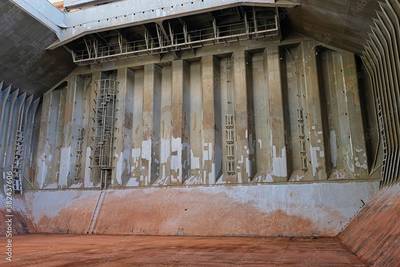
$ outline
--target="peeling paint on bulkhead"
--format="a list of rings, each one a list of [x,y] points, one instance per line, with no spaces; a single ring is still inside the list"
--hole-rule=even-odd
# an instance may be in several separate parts
[[[277,177],[287,177],[287,164],[286,151],[286,147],[283,147],[280,152],[280,157],[277,153],[277,149],[275,145],[273,147],[272,161],[273,165],[273,175]]]
[[[272,174],[268,174],[266,175],[257,175],[254,179],[255,182],[262,183],[271,183],[273,182],[273,178]]]
[[[39,186],[39,188],[43,188],[45,183],[45,179],[47,175],[47,170],[46,157],[45,153],[44,155],[43,153],[38,161],[38,170],[37,179]],[[50,157],[52,156],[50,155],[49,155]]]
[[[178,68],[166,58],[164,62],[150,66],[130,67],[126,76],[126,66],[115,72],[124,88],[118,93],[118,113],[123,120],[117,122],[113,152],[112,184],[126,186],[149,186],[153,184],[182,185],[184,179],[187,184],[215,184],[218,176],[225,172],[218,183],[235,184],[257,182],[281,183],[290,177],[290,181],[310,182],[326,178],[325,168],[331,177],[336,170],[338,178],[355,179],[367,177],[368,164],[364,146],[357,128],[350,127],[359,111],[344,105],[339,93],[332,95],[337,111],[329,112],[332,107],[317,109],[307,109],[308,104],[319,101],[317,87],[303,88],[299,91],[277,86],[270,92],[257,92],[265,89],[263,84],[253,82],[243,96],[254,99],[248,103],[242,99],[235,99],[234,85],[231,79],[235,74],[226,66],[235,63],[235,57],[218,57],[208,50],[213,62],[203,61],[203,56],[194,60],[190,59]],[[76,126],[85,130],[92,125],[86,111],[91,109],[94,92],[78,93],[83,87],[83,80],[76,84],[76,96],[55,90],[54,98],[45,108],[43,114],[59,114],[53,118],[43,119],[42,126],[50,123],[51,127],[44,127],[40,137],[37,156],[43,153],[32,172],[37,175],[36,180],[43,188],[47,185],[62,187],[84,180],[84,187],[99,186],[99,177],[90,168],[95,151],[90,148],[92,133],[86,131],[77,147],[76,132],[71,126]],[[259,69],[258,74],[244,78],[261,80],[268,71],[262,63],[270,55],[256,52],[260,64],[252,66],[254,54],[249,53],[249,70]],[[293,86],[300,81],[303,69],[295,65],[286,78],[293,79]],[[274,107],[275,94],[287,94],[288,99],[281,102],[288,106],[281,110]],[[231,128],[234,142],[234,150],[226,150],[226,127]],[[237,119],[242,116],[243,110],[249,110],[248,123],[241,125]],[[202,75],[203,63],[212,64],[209,75]],[[64,107],[71,98],[77,103],[77,110]],[[102,79],[104,66],[95,71],[93,79]],[[296,131],[296,112],[301,109],[302,121]],[[293,51],[294,58],[301,59],[304,47],[299,47],[299,51]],[[325,112],[335,117],[335,121],[325,123]],[[55,126],[59,129],[68,129],[66,133],[51,133]],[[75,167],[75,159],[83,151],[84,155],[79,160],[80,167]],[[244,52],[248,48],[237,47],[232,52]],[[199,67],[189,72],[185,70],[193,64]],[[170,87],[170,78],[180,80]],[[79,170],[77,175],[84,176],[74,181],[76,177],[74,167]],[[232,125],[228,124],[225,116],[232,117]],[[324,152],[328,153],[327,163],[324,159]],[[66,141],[74,143],[69,148]],[[206,81],[207,87],[199,86]],[[350,113],[344,117],[342,112]],[[357,146],[364,149],[357,151]],[[303,75],[314,75],[308,72]],[[172,76],[168,72],[173,69]],[[296,140],[299,135],[301,140]]]
[[[171,154],[170,169],[175,172],[176,172],[177,177],[175,178],[181,179],[182,173],[182,151],[183,147],[181,138],[172,138],[171,141]]]
[[[191,168],[192,170],[199,169],[200,169],[200,157],[196,157],[194,154],[192,149],[190,150],[191,156]]]
[[[350,137],[350,144],[348,148],[347,149],[348,156],[349,160],[347,162],[348,168],[350,171],[350,172],[354,173],[355,171],[354,159],[353,159],[355,156],[353,148],[353,143],[352,138],[350,133],[349,139]]]
[[[151,157],[152,143],[151,139],[150,139],[142,142],[141,157],[146,160],[151,160]]]
[[[63,187],[66,187],[68,182],[68,177],[70,173],[71,152],[71,147],[69,146],[70,147],[65,147],[61,148],[60,160],[59,173],[59,179],[58,184]]]
[[[366,152],[362,149],[358,148],[355,148],[356,155],[359,155],[355,157],[355,167],[366,170],[368,170],[368,165]]]
[[[117,158],[116,170],[116,174],[115,177],[118,184],[118,185],[122,185],[122,175],[124,168],[124,161],[123,152],[120,152],[120,153],[119,157],[116,153],[115,157]]]
[[[366,170],[368,170],[368,166],[366,162],[362,163],[360,162],[358,158],[355,158],[356,161],[355,164],[356,167],[359,168]]]
[[[212,163],[211,170],[211,172],[209,174],[209,179],[208,183],[211,184],[215,184],[216,182],[216,172],[215,163]]]
[[[252,167],[251,160],[248,158],[246,158],[246,172],[248,177],[251,177],[252,173]]]
[[[146,160],[147,162],[147,173],[143,173],[143,177],[144,179],[145,185],[149,185],[150,183],[151,172],[152,156],[152,140],[150,139],[143,141],[142,144],[141,154],[142,160]],[[143,168],[144,168],[143,164],[142,167]]]
[[[140,180],[139,182],[138,178],[131,177],[130,179],[129,177],[127,184],[126,182],[126,186],[131,187],[136,187],[140,186]]]
[[[295,175],[291,175],[290,180],[292,181],[296,181],[298,182],[303,180],[304,179],[304,175],[294,174]]]
[[[203,145],[203,163],[204,165],[205,161],[209,161],[213,160],[213,147],[212,143],[207,143]]]
[[[319,167],[318,156],[319,158],[318,153],[320,150],[320,148],[318,147],[313,147],[311,144],[310,147],[310,152],[311,160],[312,174],[314,178],[317,174],[317,172]]]
[[[203,167],[203,177],[205,182],[207,183],[214,184],[215,182],[215,174],[214,153],[214,147],[212,143],[207,143],[203,144],[203,151],[202,155],[203,155],[202,159]]]
[[[133,148],[131,151],[131,152],[132,166],[131,164],[132,171],[140,167],[141,157],[141,148]]]
[[[160,156],[160,163],[162,164],[167,163],[168,159],[170,158],[171,152],[171,139],[163,139],[165,138],[161,139]]]

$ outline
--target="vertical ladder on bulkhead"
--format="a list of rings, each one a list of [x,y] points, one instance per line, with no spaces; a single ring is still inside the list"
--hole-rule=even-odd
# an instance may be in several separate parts
[[[92,214],[88,229],[86,233],[87,234],[94,234],[95,232],[94,233],[97,223],[98,217],[100,213],[104,200],[106,195],[106,191],[105,190],[101,190],[99,195],[94,209]]]
[[[234,92],[232,72],[232,60],[229,56],[226,63],[227,87],[227,110],[224,117],[224,153],[225,173],[228,175],[236,175],[235,150],[235,127],[234,104]]]

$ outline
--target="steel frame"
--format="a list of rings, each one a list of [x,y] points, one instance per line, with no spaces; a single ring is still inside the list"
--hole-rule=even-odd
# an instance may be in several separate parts
[[[157,37],[151,37],[146,27],[144,31],[144,39],[129,42],[125,40],[118,31],[117,42],[108,44],[100,47],[97,39],[83,39],[86,49],[72,52],[73,61],[78,64],[82,65],[111,60],[120,57],[127,57],[144,55],[165,53],[195,48],[222,43],[235,42],[252,38],[279,37],[280,33],[279,28],[279,20],[276,9],[276,14],[269,20],[265,19],[265,21],[260,23],[254,12],[253,19],[248,19],[246,13],[244,13],[244,20],[238,23],[228,24],[218,26],[214,18],[212,26],[190,31],[186,23],[183,23],[181,32],[175,33],[168,22],[168,32],[160,25],[156,24]]]

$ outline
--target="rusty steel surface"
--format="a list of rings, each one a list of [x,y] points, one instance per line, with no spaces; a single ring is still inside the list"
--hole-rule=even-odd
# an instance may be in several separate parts
[[[400,229],[399,225],[400,219],[400,186],[397,185],[390,188],[385,189],[379,192],[367,205],[351,224],[345,230],[339,237],[343,243],[365,262],[372,266],[378,267],[389,266],[400,266],[400,248],[399,244],[400,236]]]
[[[24,235],[15,238],[14,261],[9,266],[139,266],[273,266],[365,266],[357,257],[345,249],[336,238],[306,239],[266,238],[211,238],[187,237],[129,236],[85,236],[63,235]]]

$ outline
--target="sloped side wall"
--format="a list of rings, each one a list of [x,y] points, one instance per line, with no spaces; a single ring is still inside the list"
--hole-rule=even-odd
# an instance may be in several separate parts
[[[12,198],[12,208],[8,210],[9,199],[7,199],[5,195],[0,194],[0,219],[2,223],[0,229],[0,237],[3,238],[8,234],[11,234],[8,231],[12,230],[12,235],[21,234],[25,234],[30,232],[34,232],[34,228],[29,215],[28,217],[25,209],[25,205],[21,198]]]
[[[399,266],[400,262],[400,184],[391,188],[385,189],[376,194],[361,212],[339,236],[342,242],[364,261],[372,266],[380,267],[389,266]]]

